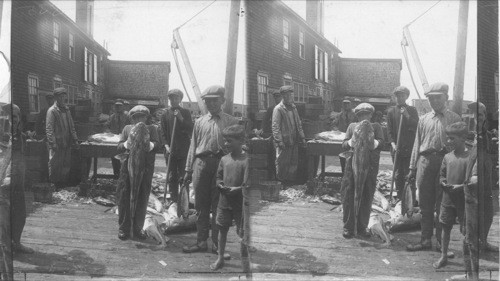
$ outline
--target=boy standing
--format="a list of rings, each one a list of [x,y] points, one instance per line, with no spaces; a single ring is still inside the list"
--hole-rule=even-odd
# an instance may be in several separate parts
[[[147,238],[141,231],[144,223],[148,201],[151,190],[151,186],[154,169],[155,157],[155,152],[160,148],[159,138],[155,127],[151,125],[146,125],[150,136],[150,149],[146,156],[145,166],[143,167],[144,171],[142,181],[139,186],[130,186],[130,177],[128,167],[128,157],[121,166],[120,175],[117,190],[119,201],[118,205],[119,217],[119,229],[118,238],[122,240],[128,240],[131,226],[131,217],[133,216],[134,220],[133,225],[133,237],[142,240]],[[131,109],[129,113],[133,125],[126,125],[123,130],[120,136],[120,141],[117,149],[120,154],[124,152],[130,147],[127,147],[127,140],[133,127],[140,122],[146,124],[147,119],[150,112],[145,106],[138,105]],[[139,188],[138,195],[136,202],[135,214],[131,213],[130,203],[132,188]]]
[[[217,210],[216,223],[219,228],[218,245],[219,243],[218,260],[209,266],[213,271],[224,267],[224,254],[228,230],[234,219],[237,233],[241,239],[244,234],[243,225],[243,221],[247,219],[242,216],[243,194],[243,190],[247,183],[249,171],[249,160],[247,154],[242,151],[242,147],[245,137],[244,127],[240,125],[233,125],[223,129],[224,144],[230,153],[221,158],[218,169],[216,181],[220,194]],[[242,264],[244,272],[248,272],[249,267],[248,254],[248,249],[245,241],[242,240],[240,249],[242,260]]]
[[[445,131],[447,135],[447,145],[454,150],[445,155],[442,162],[440,173],[440,184],[443,191],[442,199],[440,209],[439,221],[443,230],[441,239],[442,243],[441,258],[432,265],[437,269],[446,265],[448,257],[448,248],[450,240],[450,235],[453,225],[458,217],[460,224],[460,229],[463,233],[464,196],[463,189],[469,156],[469,152],[465,146],[465,142],[468,132],[467,125],[463,122],[458,122],[447,126]]]

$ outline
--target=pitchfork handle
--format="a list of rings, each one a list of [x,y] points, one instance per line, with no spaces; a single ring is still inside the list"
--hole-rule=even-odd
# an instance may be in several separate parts
[[[391,181],[390,198],[391,202],[393,200],[392,193],[393,193],[395,176],[395,171],[397,163],[399,151],[400,138],[401,134],[403,118],[403,114],[405,110],[404,108],[401,108],[400,115],[400,120],[398,128],[398,132],[396,144],[396,148],[394,160],[392,177]]]
[[[167,164],[166,183],[164,192],[164,196],[163,201],[166,202],[167,186],[169,190],[169,177],[171,160],[174,146],[174,138],[176,129],[177,119],[176,115],[177,115],[176,111],[174,111],[174,122],[171,136],[170,147],[170,151]]]

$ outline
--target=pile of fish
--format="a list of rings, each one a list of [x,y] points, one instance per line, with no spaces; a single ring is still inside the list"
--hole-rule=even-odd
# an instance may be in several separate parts
[[[100,134],[95,134],[89,137],[88,140],[90,142],[103,143],[118,144],[120,139],[120,135],[118,135],[110,133],[98,133]]]
[[[336,142],[343,141],[345,138],[345,133],[340,131],[332,130],[334,131],[327,131],[319,133],[314,136],[314,140],[309,141],[311,142]]]

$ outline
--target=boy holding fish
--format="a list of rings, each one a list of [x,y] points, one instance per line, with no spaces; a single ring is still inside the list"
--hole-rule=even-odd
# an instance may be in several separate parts
[[[344,229],[343,236],[348,239],[358,234],[365,237],[371,235],[366,231],[368,224],[371,211],[371,207],[376,187],[376,180],[379,167],[380,153],[384,140],[383,131],[380,125],[376,123],[372,124],[370,121],[374,111],[374,107],[367,103],[361,103],[354,109],[359,122],[350,124],[347,130],[343,144],[344,150],[351,150],[346,160],[346,170],[342,182],[343,214]]]
[[[242,265],[245,272],[248,272],[249,267],[248,260],[248,255],[247,240],[243,239],[244,232],[243,223],[246,219],[243,215],[243,193],[248,180],[249,170],[249,159],[247,154],[242,150],[242,146],[245,140],[245,134],[244,127],[240,125],[233,125],[223,130],[224,144],[230,152],[221,159],[218,169],[216,182],[220,193],[218,205],[217,209],[216,222],[219,228],[218,243],[219,245],[218,258],[215,263],[211,264],[210,267],[213,271],[224,267],[224,255],[228,231],[234,219],[237,233],[242,240],[240,248],[242,260]]]
[[[463,233],[464,197],[464,184],[469,158],[469,150],[466,150],[465,143],[468,133],[467,125],[462,121],[446,126],[447,144],[453,151],[445,155],[441,164],[440,177],[440,185],[443,191],[440,209],[439,221],[443,228],[441,240],[442,241],[441,256],[439,260],[433,264],[434,268],[438,269],[447,265],[448,253],[448,248],[450,240],[450,235],[453,225],[458,217],[460,224],[460,229]]]
[[[119,220],[119,229],[118,238],[124,240],[131,238],[143,240],[147,237],[141,231],[144,224],[154,169],[155,153],[160,147],[159,139],[156,128],[151,125],[145,125],[150,112],[145,106],[138,105],[130,110],[129,115],[133,124],[125,126],[120,136],[120,141],[117,149],[119,153],[129,152],[121,166],[120,175],[117,189]]]

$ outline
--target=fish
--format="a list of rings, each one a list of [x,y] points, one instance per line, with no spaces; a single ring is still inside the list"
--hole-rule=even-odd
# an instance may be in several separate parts
[[[389,211],[390,207],[390,203],[380,191],[376,190],[374,194],[373,203],[374,204],[380,207],[385,211]]]
[[[341,200],[331,196],[324,194],[326,195],[321,196],[319,199],[324,202],[329,204],[336,205],[340,205],[342,203]]]
[[[415,212],[410,216],[404,216],[400,214],[400,212],[395,211],[391,211],[391,218],[388,222],[389,227],[388,228],[391,233],[397,232],[401,231],[416,230],[420,228],[421,224],[420,224],[422,216],[420,212]]]
[[[148,236],[154,239],[160,243],[159,248],[162,249],[166,248],[167,244],[167,243],[170,239],[166,238],[163,234],[163,231],[161,231],[160,225],[156,219],[154,218],[157,216],[149,215],[150,214],[146,215],[145,221],[143,227],[143,232]]]
[[[160,200],[152,193],[150,193],[148,203],[148,207],[150,207],[159,213],[162,213],[164,208],[164,207]]]
[[[127,146],[129,150],[128,165],[130,191],[131,193],[130,198],[131,218],[130,237],[133,238],[134,220],[138,197],[138,193],[144,176],[144,168],[146,164],[146,157],[150,147],[150,136],[147,127],[143,122],[138,122],[131,130],[127,140]]]
[[[98,204],[101,205],[109,207],[112,207],[116,205],[113,201],[108,199],[101,196],[93,198],[93,201]]]
[[[401,211],[401,215],[406,215],[411,218],[413,211],[413,200],[412,185],[416,184],[415,183],[414,181],[407,181],[405,185],[403,191],[402,206]]]
[[[352,166],[354,177],[354,235],[357,235],[357,221],[362,195],[370,166],[370,151],[374,145],[374,129],[368,120],[363,120],[355,127],[353,136],[351,140],[353,149]]]
[[[181,215],[183,219],[187,219],[189,211],[189,183],[187,182],[183,184],[182,185],[179,193],[177,205],[177,217],[181,218]]]
[[[372,212],[370,215],[369,224],[368,222],[368,227],[373,235],[378,236],[383,240],[385,241],[385,246],[390,246],[391,244],[391,236],[388,232],[385,224],[382,218],[377,214]]]

